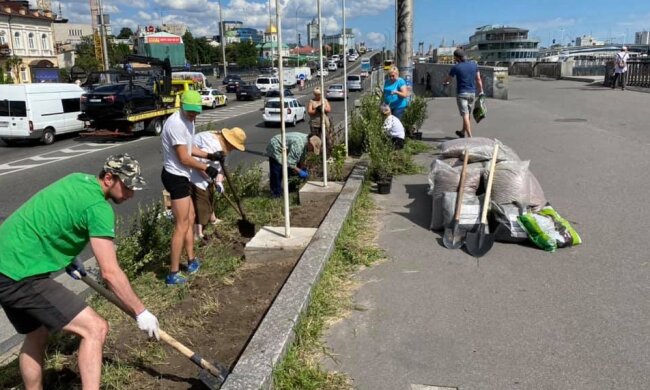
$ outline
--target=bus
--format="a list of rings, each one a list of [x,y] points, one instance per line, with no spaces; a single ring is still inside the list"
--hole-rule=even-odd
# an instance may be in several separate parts
[[[383,64],[383,68],[385,71],[389,71],[394,65],[394,60],[385,60]]]

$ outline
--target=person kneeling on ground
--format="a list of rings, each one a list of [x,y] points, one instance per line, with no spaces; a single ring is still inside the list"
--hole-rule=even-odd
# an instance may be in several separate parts
[[[288,172],[290,175],[294,174],[305,180],[309,177],[309,172],[302,167],[308,152],[318,155],[322,144],[321,140],[318,136],[305,134],[297,132],[290,132],[286,134],[286,148]],[[279,197],[283,195],[282,180],[282,150],[281,133],[272,138],[267,146],[266,151],[269,158],[269,169],[270,189],[273,197]]]
[[[170,195],[175,226],[171,242],[170,264],[170,272],[166,277],[165,281],[167,285],[173,285],[184,284],[188,279],[180,273],[180,259],[184,248],[188,259],[186,270],[189,274],[196,273],[200,267],[200,260],[195,256],[194,249],[193,221],[195,220],[195,212],[191,197],[191,170],[199,170],[204,172],[212,179],[216,178],[219,172],[215,167],[198,161],[195,157],[216,161],[220,158],[219,154],[205,152],[193,145],[193,137],[195,133],[195,119],[202,110],[202,97],[197,91],[191,90],[184,93],[181,98],[181,109],[170,116],[165,122],[161,136],[163,156],[163,167],[161,178],[164,188]]]
[[[405,130],[403,125],[398,118],[391,114],[391,110],[390,106],[386,104],[382,104],[380,109],[385,118],[384,122],[383,127],[387,133],[390,137],[393,144],[394,149],[397,150],[403,149],[404,145]]]
[[[108,323],[86,304],[84,300],[50,277],[50,273],[65,269],[75,279],[86,276],[83,264],[77,257],[89,242],[106,285],[135,317],[139,328],[152,336],[159,338],[159,327],[157,318],[147,310],[132,288],[125,274],[119,266],[113,240],[115,236],[115,215],[108,199],[118,205],[133,197],[134,193],[145,185],[138,162],[125,153],[109,156],[98,176],[75,172],[46,187],[31,198],[0,225],[0,304],[17,332],[26,336],[19,356],[20,370],[26,389],[43,389],[43,363],[49,334],[62,330],[80,337],[78,361],[83,389],[99,389],[102,366],[102,350],[108,331]]]
[[[213,153],[220,157],[215,161],[211,161],[207,159],[199,159],[200,162],[213,166],[219,172],[214,181],[204,171],[192,170],[191,177],[192,186],[191,194],[196,216],[195,221],[195,239],[204,239],[203,230],[208,223],[216,224],[218,220],[214,214],[213,203],[215,192],[220,194],[224,192],[224,187],[223,182],[224,178],[222,165],[232,150],[245,151],[245,146],[246,134],[241,128],[235,127],[231,129],[225,128],[220,131],[207,131],[196,134],[193,139],[195,146],[208,154]]]

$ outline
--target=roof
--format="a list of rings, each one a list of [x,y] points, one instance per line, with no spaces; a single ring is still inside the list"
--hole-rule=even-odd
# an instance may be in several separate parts
[[[263,43],[257,44],[256,47],[258,49],[275,49],[278,47],[277,42],[265,42]],[[286,44],[282,43],[282,48],[288,48],[288,46]]]
[[[17,17],[35,19],[54,21],[54,15],[49,11],[41,11],[33,9],[28,9],[18,2],[4,1],[0,1],[0,15],[9,15]],[[49,12],[49,16],[45,16],[44,12]],[[24,12],[24,15],[19,12]]]

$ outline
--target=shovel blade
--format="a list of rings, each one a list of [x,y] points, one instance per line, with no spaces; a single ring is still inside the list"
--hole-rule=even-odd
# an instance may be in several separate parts
[[[199,373],[199,380],[207,387],[212,390],[219,390],[223,384],[227,375],[227,373],[218,376],[212,375],[209,371],[205,369],[201,369]]]
[[[237,225],[238,225],[238,229],[241,235],[246,238],[251,238],[255,236],[255,225],[249,221],[244,219],[240,219],[242,220],[238,220]]]
[[[463,246],[463,241],[464,235],[458,224],[458,221],[454,221],[450,227],[446,228],[443,237],[443,243],[446,248],[451,249],[458,249]]]
[[[474,232],[468,232],[466,236],[465,242],[466,248],[469,254],[475,257],[481,257],[487,253],[492,248],[494,241],[494,235],[490,234],[488,225],[484,224],[480,224],[478,229]]]

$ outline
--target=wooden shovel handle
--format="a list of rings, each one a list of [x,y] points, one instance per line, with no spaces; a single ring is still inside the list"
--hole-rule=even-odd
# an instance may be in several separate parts
[[[483,204],[483,208],[481,216],[481,224],[487,224],[487,214],[490,202],[491,193],[494,176],[499,147],[499,143],[495,142],[494,148],[489,170],[488,183],[487,181],[486,191]]]
[[[464,194],[464,186],[466,175],[466,171],[468,163],[468,159],[469,155],[468,149],[465,150],[463,165],[460,177],[459,183],[459,187],[457,193],[456,208],[454,218],[457,222],[460,218],[462,206],[462,202]]]

